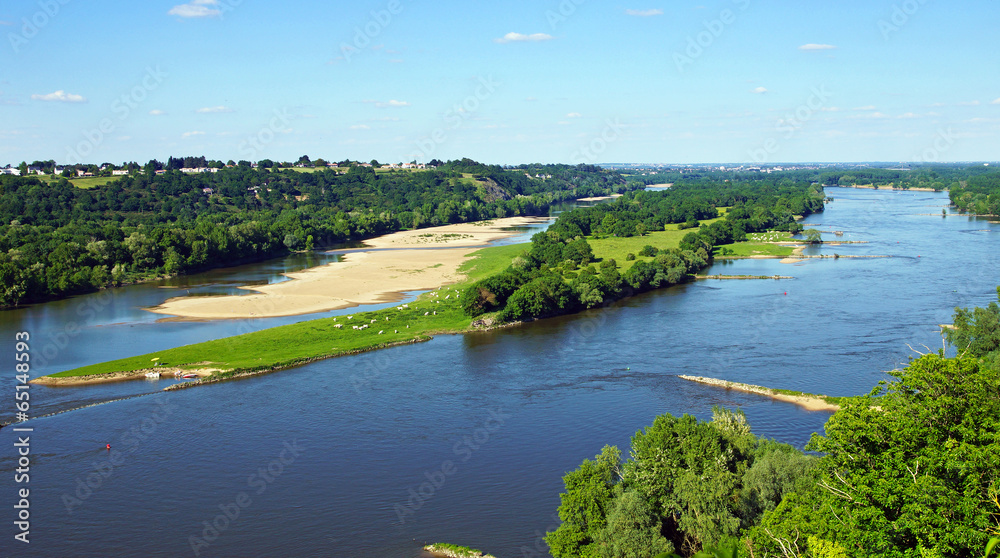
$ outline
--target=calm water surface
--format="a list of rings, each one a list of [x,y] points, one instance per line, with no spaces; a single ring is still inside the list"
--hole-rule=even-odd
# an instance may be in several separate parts
[[[829,416],[746,394],[731,393],[677,380],[676,374],[699,374],[771,386],[837,395],[862,394],[914,354],[908,347],[941,347],[938,324],[948,323],[955,306],[983,305],[995,299],[999,274],[997,224],[964,217],[940,217],[946,194],[831,189],[827,212],[807,218],[807,225],[828,232],[826,238],[869,242],[817,249],[812,253],[893,256],[875,259],[814,259],[791,265],[772,260],[748,260],[714,266],[709,273],[795,276],[787,281],[702,281],[636,297],[607,308],[491,333],[439,337],[427,343],[320,362],[268,376],[165,394],[160,383],[141,382],[83,388],[30,388],[35,415],[133,394],[152,394],[31,420],[31,545],[13,543],[13,436],[10,427],[0,430],[0,486],[8,533],[0,541],[0,556],[194,556],[190,536],[202,537],[206,521],[220,528],[200,556],[290,556],[417,557],[423,543],[439,541],[475,546],[501,557],[522,556],[553,523],[563,474],[610,443],[626,449],[631,435],[663,412],[710,417],[713,404],[743,408],[756,433],[801,447]],[[200,323],[161,321],[138,308],[163,301],[165,289],[146,285],[2,314],[1,334],[13,354],[13,331],[30,330],[35,352],[53,346],[37,374],[299,320],[304,318]],[[221,289],[241,284],[241,280],[273,281],[287,261],[212,279],[200,278],[182,288]],[[10,417],[14,393],[10,389],[0,414]],[[108,442],[119,452],[116,465],[109,465]],[[217,518],[227,510],[235,520]]]

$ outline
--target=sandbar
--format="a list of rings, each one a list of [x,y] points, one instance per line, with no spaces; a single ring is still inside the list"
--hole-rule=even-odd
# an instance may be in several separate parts
[[[549,221],[549,218],[525,217],[507,218],[397,232],[364,241],[365,246],[374,249],[369,251],[353,251],[342,256],[341,261],[289,274],[290,281],[262,286],[244,286],[239,288],[253,292],[246,295],[172,298],[147,311],[189,320],[247,319],[301,315],[352,307],[362,304],[394,302],[404,298],[404,292],[434,289],[460,281],[463,277],[458,270],[471,253],[491,241],[517,235],[509,228]]]

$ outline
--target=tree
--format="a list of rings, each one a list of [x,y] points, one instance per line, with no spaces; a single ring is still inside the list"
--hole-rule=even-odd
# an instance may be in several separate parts
[[[561,495],[558,513],[562,523],[556,530],[547,534],[545,539],[554,558],[598,558],[602,556],[596,543],[607,523],[607,515],[614,498],[614,486],[620,479],[621,452],[615,446],[605,446],[593,460],[584,460],[580,467],[562,477],[567,491]]]
[[[958,350],[960,354],[984,358],[992,362],[994,366],[1000,366],[1000,305],[992,301],[987,307],[967,308],[956,308],[953,321],[953,328],[945,328],[944,333],[947,341]],[[1000,287],[997,287],[997,295],[1000,300]]]
[[[801,490],[766,515],[760,529],[751,536],[753,546],[762,551],[777,550],[780,543],[811,535],[847,549],[848,553],[893,557],[928,556],[955,558],[980,554],[989,539],[988,530],[995,525],[987,495],[1000,479],[1000,454],[996,450],[1000,435],[1000,372],[975,357],[946,358],[933,353],[913,361],[906,369],[890,373],[897,379],[882,383],[867,396],[847,401],[825,426],[826,436],[815,435],[808,448],[826,454],[819,463],[819,481],[811,490]]]
[[[660,532],[660,521],[650,504],[636,491],[630,490],[616,498],[607,518],[607,525],[597,533],[595,543],[600,554],[605,558],[646,558],[662,553],[669,553],[673,551],[673,546]]]

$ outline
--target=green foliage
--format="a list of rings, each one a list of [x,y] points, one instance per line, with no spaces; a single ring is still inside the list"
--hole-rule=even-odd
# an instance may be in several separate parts
[[[607,524],[596,536],[595,543],[601,557],[606,558],[646,558],[652,553],[673,552],[673,546],[660,532],[660,521],[651,505],[637,491],[629,490],[617,497],[607,517]]]
[[[956,308],[953,321],[954,329],[945,329],[946,340],[958,350],[960,354],[984,358],[995,366],[1000,365],[1000,305],[993,301],[985,308],[979,307],[971,309],[965,308]],[[1000,286],[996,292],[1000,300]]]
[[[1000,433],[1000,377],[996,369],[973,357],[949,358],[929,354],[913,362],[904,370],[893,373],[897,380],[882,385],[867,397],[848,400],[826,425],[826,436],[815,436],[809,448],[825,453],[819,468],[819,481],[811,490],[799,489],[795,498],[787,498],[762,521],[761,529],[750,535],[755,547],[763,551],[779,551],[781,545],[813,535],[838,544],[853,556],[862,551],[888,557],[929,556],[953,557],[968,556],[985,546],[993,518],[985,502],[989,487],[996,483],[1000,469]]]
[[[179,168],[207,166],[204,157],[172,158],[165,164],[152,160],[142,172],[116,179],[104,178],[94,187],[83,191],[62,178],[44,183],[33,177],[0,176],[0,308],[88,292],[108,286],[168,274],[184,273],[282,255],[289,252],[380,235],[398,230],[519,215],[546,215],[550,204],[576,198],[581,184],[608,194],[625,186],[617,172],[574,168],[547,180],[529,179],[521,172],[492,169],[485,183],[466,178],[454,170],[377,173],[370,168],[353,165],[346,174],[324,168],[311,173],[281,169],[268,161],[253,169],[248,163],[201,174],[180,173]],[[577,244],[570,250],[573,261],[584,262],[593,258],[588,246]]]
[[[615,496],[614,489],[620,478],[621,452],[615,447],[606,445],[593,461],[585,459],[577,470],[567,473],[563,478],[567,491],[560,495],[561,503],[557,512],[562,522],[558,529],[547,534],[545,539],[552,555],[557,558],[600,558],[602,555],[596,542],[607,525],[607,516]]]
[[[741,529],[754,526],[764,511],[781,499],[785,492],[801,485],[801,478],[809,478],[815,458],[807,457],[787,446],[758,439],[752,434],[743,414],[717,407],[710,423],[702,422],[688,415],[678,418],[668,415],[658,416],[651,427],[639,432],[632,438],[631,459],[619,467],[616,450],[603,460],[603,469],[590,460],[565,477],[566,491],[561,497],[560,517],[564,523],[547,537],[554,557],[599,556],[603,557],[648,556],[676,549],[687,555],[703,550],[710,556],[730,556],[736,549],[732,544]]]

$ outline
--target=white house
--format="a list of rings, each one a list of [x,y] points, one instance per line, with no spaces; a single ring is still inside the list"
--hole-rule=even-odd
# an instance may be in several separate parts
[[[20,168],[15,168],[10,167],[6,168],[0,168],[0,174],[8,175],[21,176]]]

